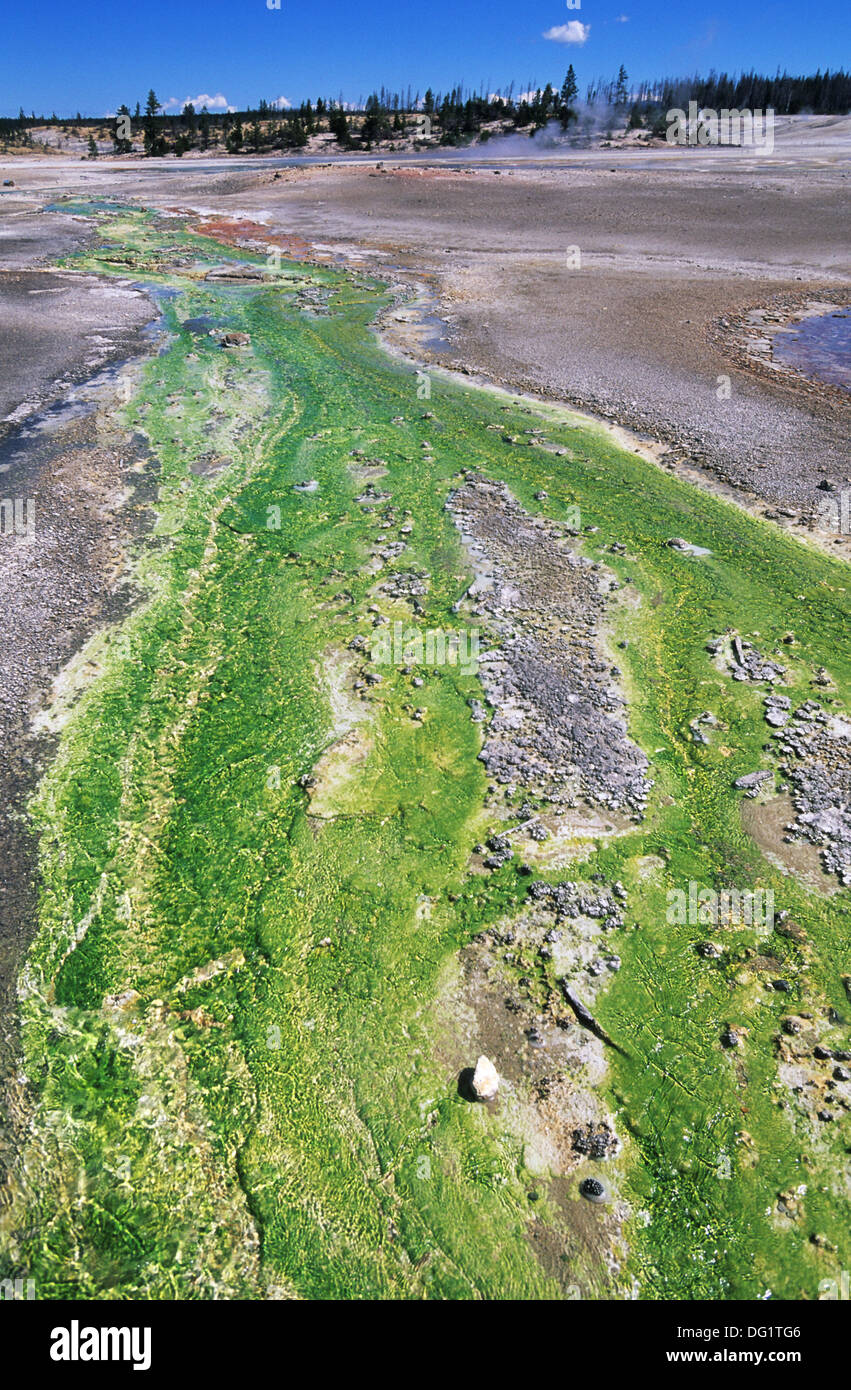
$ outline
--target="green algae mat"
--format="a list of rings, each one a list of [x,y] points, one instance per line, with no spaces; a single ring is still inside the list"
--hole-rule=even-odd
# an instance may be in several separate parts
[[[0,1276],[34,1278],[38,1298],[818,1299],[850,1261],[848,1089],[833,1055],[851,1049],[851,999],[847,993],[849,896],[832,875],[791,873],[765,794],[744,803],[734,780],[773,763],[760,686],[736,679],[706,645],[733,632],[782,663],[784,695],[840,713],[851,687],[847,567],[624,450],[605,431],[565,410],[423,374],[385,353],[371,327],[391,294],[362,273],[266,258],[195,235],[184,221],[114,204],[76,209],[95,220],[98,241],[66,266],[159,287],[163,331],[155,354],[134,368],[116,427],[145,440],[157,496],[149,530],[133,554],[134,611],[119,625],[96,635],[66,673],[46,718],[58,748],[30,807],[40,846],[40,917],[18,991],[29,1114],[0,1235]],[[652,786],[644,818],[584,825],[548,855],[543,844],[487,869],[476,847],[499,829],[472,708],[485,698],[478,671],[458,661],[389,661],[370,682],[363,655],[406,593],[406,625],[451,632],[470,626],[471,551],[446,505],[463,474],[503,483],[524,512],[572,535],[579,553],[617,579],[605,636],[621,670],[630,739],[647,755]],[[476,945],[524,916],[532,882],[624,885],[624,923],[607,939],[620,964],[594,998],[599,1066],[554,1078],[579,1098],[593,1092],[618,1140],[607,1160],[573,1151],[552,1108],[543,1118],[522,1086],[554,1081],[522,1067],[495,1105],[472,1104],[458,1078],[488,1036],[497,1070],[509,1075],[519,1043],[490,1022],[515,986],[541,1015],[558,986],[557,960],[516,947],[471,980]],[[775,921],[706,923],[669,906],[692,885],[774,893]],[[261,280],[204,278],[233,260],[264,272]],[[607,1201],[585,1201],[579,1183],[591,1170],[605,1180]],[[709,553],[694,556],[665,543],[680,535]]]

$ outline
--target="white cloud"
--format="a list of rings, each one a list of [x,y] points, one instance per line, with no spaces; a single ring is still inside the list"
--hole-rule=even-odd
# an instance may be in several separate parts
[[[615,22],[620,23],[624,23],[629,22],[629,17],[623,14],[621,14],[615,18]]]
[[[292,108],[292,102],[284,96],[280,96],[271,103],[277,110],[287,110]]]
[[[219,110],[224,111],[232,111],[236,108],[229,105],[226,97],[221,92],[214,95],[207,93],[202,93],[196,96],[187,96],[181,101],[171,97],[162,107],[163,112],[178,109],[182,110],[185,105],[192,104],[198,113],[205,105],[209,111]]]
[[[590,24],[586,25],[579,21],[574,20],[564,25],[553,26],[542,35],[546,39],[560,43],[581,45],[585,43],[590,33]]]

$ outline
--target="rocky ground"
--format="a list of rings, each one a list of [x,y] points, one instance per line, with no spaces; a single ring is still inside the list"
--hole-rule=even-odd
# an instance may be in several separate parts
[[[732,633],[711,640],[706,647],[718,666],[738,682],[769,686],[763,697],[765,723],[773,730],[774,745],[766,745],[766,751],[777,751],[779,771],[785,779],[780,791],[789,794],[794,818],[784,826],[783,842],[790,845],[805,841],[819,850],[822,869],[826,875],[835,875],[842,887],[851,885],[851,816],[847,810],[851,797],[851,721],[835,699],[832,711],[813,698],[794,707],[792,698],[770,689],[791,679],[784,663],[768,658],[751,643]],[[763,767],[738,777],[733,785],[751,799],[775,792],[775,770]],[[717,723],[709,711],[692,724],[696,741],[708,741],[703,725]],[[810,685],[823,689],[833,689],[831,677],[824,668],[816,668]]]
[[[477,935],[460,953],[457,976],[442,1002],[449,1065],[459,1067],[472,1048],[500,1059],[499,1095],[492,1103],[503,1122],[522,1141],[530,1171],[540,1174],[540,1185],[529,1190],[530,1212],[527,1236],[547,1272],[557,1279],[568,1298],[594,1297],[594,1269],[604,1269],[616,1287],[624,1252],[623,1223],[631,1212],[618,1193],[625,1142],[599,1093],[607,1068],[606,1049],[617,1044],[599,1027],[590,1009],[620,967],[616,936],[624,929],[622,888],[591,884],[531,882],[524,912]],[[573,1196],[576,1190],[596,1209],[594,1221]]]
[[[469,553],[476,577],[464,603],[471,624],[482,623],[490,647],[481,658],[480,673],[485,694],[494,712],[487,725],[481,759],[496,783],[557,811],[576,806],[578,797],[602,810],[641,819],[648,795],[647,758],[629,739],[622,715],[624,700],[617,687],[618,672],[599,642],[608,593],[619,588],[617,581],[599,565],[571,551],[565,530],[525,512],[504,486],[474,476],[452,494],[447,504]]]
[[[824,871],[837,876],[842,886],[851,886],[851,816],[848,809],[851,799],[851,720],[826,710],[816,701],[807,701],[796,709],[793,716],[777,736],[783,759],[780,770],[788,776],[795,812],[794,820],[787,827],[790,838],[802,837],[820,848]]]

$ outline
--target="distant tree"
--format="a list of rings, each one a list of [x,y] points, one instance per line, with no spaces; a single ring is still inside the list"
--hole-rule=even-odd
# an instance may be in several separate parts
[[[348,148],[351,143],[351,133],[348,118],[341,104],[332,104],[329,109],[329,130],[335,137],[338,144],[344,148]]]
[[[556,101],[554,90],[548,81],[542,93],[538,92],[534,117],[535,128],[542,128],[548,123],[552,108]]]
[[[150,89],[146,100],[145,117],[143,127],[143,139],[145,154],[150,157],[162,153],[165,143],[158,131],[157,120],[160,104],[153,89]]]
[[[229,152],[234,153],[241,151],[244,140],[243,128],[238,116],[236,121],[228,133],[226,143]]]
[[[628,96],[628,76],[625,67],[621,63],[616,81],[614,97],[614,103],[616,107],[622,107],[627,104]]]
[[[88,157],[95,160],[98,156],[98,147],[93,133],[90,133],[88,139]]]
[[[360,132],[362,143],[369,149],[377,142],[388,137],[393,132],[387,108],[376,93],[367,98],[364,120]]]
[[[210,136],[210,115],[206,106],[203,106],[200,114],[198,123],[199,131],[199,136],[202,149],[206,150],[208,148]]]
[[[281,143],[284,148],[303,148],[307,143],[307,134],[302,119],[299,114],[293,114],[284,124],[281,134]]]

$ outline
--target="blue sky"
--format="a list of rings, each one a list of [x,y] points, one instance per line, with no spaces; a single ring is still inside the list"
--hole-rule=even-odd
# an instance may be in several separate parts
[[[494,90],[514,80],[518,89],[561,81],[569,61],[575,64],[582,92],[588,80],[613,76],[622,61],[632,79],[752,66],[772,73],[778,65],[799,73],[851,65],[851,28],[848,0],[755,0],[717,0],[712,8],[663,0],[594,0],[528,0],[519,5],[505,0],[355,0],[327,0],[321,5],[280,0],[280,10],[267,8],[267,0],[147,0],[135,5],[108,0],[39,0],[7,7],[3,25],[4,68],[0,108],[5,115],[25,111],[100,114],[143,100],[151,85],[163,103],[208,95],[214,110],[283,97],[294,103],[320,94],[356,100],[377,86],[444,89],[457,83]]]

